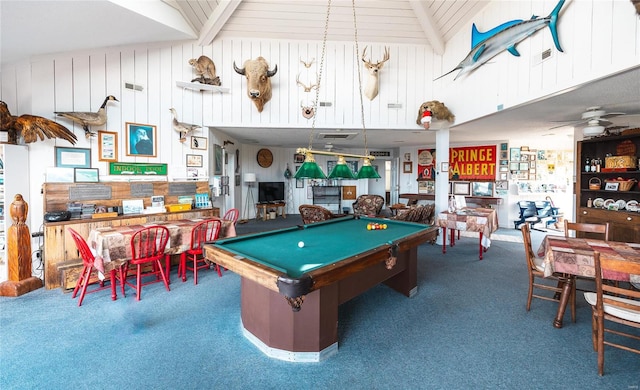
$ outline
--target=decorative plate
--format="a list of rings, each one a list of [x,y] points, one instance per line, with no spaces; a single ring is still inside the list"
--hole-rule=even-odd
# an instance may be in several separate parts
[[[616,202],[612,199],[608,199],[606,200],[605,200],[603,205],[605,208],[609,208],[609,205],[613,204]]]
[[[629,200],[626,204],[626,209],[630,211],[638,211],[638,201],[634,200]]]
[[[593,206],[596,207],[603,207],[604,205],[604,199],[602,198],[596,198],[593,202]]]
[[[620,199],[621,200],[617,200],[616,203],[618,206],[618,210],[624,210],[626,206],[626,202],[625,201]]]

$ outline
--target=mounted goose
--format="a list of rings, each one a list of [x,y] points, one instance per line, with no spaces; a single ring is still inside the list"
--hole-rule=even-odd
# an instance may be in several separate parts
[[[107,96],[97,112],[53,112],[56,114],[71,120],[82,125],[85,132],[85,136],[88,138],[96,134],[89,130],[89,126],[103,126],[107,121],[106,105],[110,101],[119,101],[112,95]]]
[[[177,113],[174,108],[170,108],[173,118],[172,123],[173,129],[179,133],[180,137],[180,142],[184,143],[186,141],[186,137],[191,133],[196,130],[201,128],[201,126],[179,122],[177,118]]]
[[[25,114],[20,116],[15,116],[10,113],[6,102],[0,101],[0,130],[8,132],[8,143],[16,144],[18,139],[18,135],[22,135],[25,143],[31,143],[46,138],[59,138],[67,140],[72,144],[76,144],[77,136],[65,127],[53,121],[43,117]]]

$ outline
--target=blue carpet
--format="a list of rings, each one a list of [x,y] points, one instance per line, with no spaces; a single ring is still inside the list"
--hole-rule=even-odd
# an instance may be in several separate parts
[[[572,323],[567,312],[563,329],[555,329],[552,324],[557,304],[534,299],[531,311],[526,313],[527,278],[522,243],[494,241],[482,261],[477,260],[477,239],[463,238],[443,256],[440,246],[422,245],[419,249],[419,293],[410,299],[384,286],[378,286],[341,306],[339,313],[339,352],[321,363],[291,363],[267,358],[242,336],[240,321],[240,278],[226,271],[220,279],[214,271],[199,273],[199,285],[194,286],[190,276],[186,283],[178,282],[174,268],[170,293],[161,283],[143,287],[142,301],[137,302],[131,289],[127,290],[127,297],[111,302],[108,291],[87,295],[80,308],[67,292],[41,289],[16,298],[0,298],[0,388],[5,389],[117,389],[200,389],[204,388],[307,389],[466,389],[470,388],[541,389],[637,389],[640,385],[640,355],[611,348],[606,349],[604,378],[597,375],[597,356],[591,345],[590,308],[579,295],[577,323]],[[238,225],[238,232],[282,226],[270,221]],[[285,223],[296,224],[294,217]]]

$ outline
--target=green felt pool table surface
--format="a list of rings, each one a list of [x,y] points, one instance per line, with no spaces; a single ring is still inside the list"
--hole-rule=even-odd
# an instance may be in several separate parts
[[[324,222],[266,232],[217,241],[214,245],[225,249],[235,254],[280,271],[292,278],[297,278],[304,274],[328,265],[345,259],[354,257],[383,245],[391,245],[396,241],[418,233],[432,227],[427,225],[398,221],[364,217],[357,218],[347,217]],[[387,224],[387,229],[379,230],[367,230],[367,224],[376,222]],[[305,244],[301,249],[297,244],[301,241]]]

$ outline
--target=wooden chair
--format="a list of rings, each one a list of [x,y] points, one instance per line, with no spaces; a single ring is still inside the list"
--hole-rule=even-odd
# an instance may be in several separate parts
[[[564,223],[564,233],[565,237],[571,237],[570,232],[574,232],[576,237],[583,235],[589,238],[595,238],[609,241],[609,223],[602,224],[584,223],[576,223],[565,220]],[[593,278],[577,276],[573,276],[574,280],[573,286],[574,290],[587,291],[595,291],[595,286],[589,290],[577,289],[577,280],[580,280],[594,282]]]
[[[199,223],[192,229],[190,248],[181,254],[178,275],[182,277],[182,281],[186,282],[186,270],[193,271],[194,277],[194,285],[198,284],[198,270],[209,268],[210,264],[203,255],[203,251],[202,247],[204,243],[214,241],[218,239],[221,230],[222,222],[217,219],[209,219]],[[215,268],[221,278],[222,274],[219,266],[215,263]],[[186,259],[189,255],[191,266],[187,265]]]
[[[81,306],[83,300],[86,294],[101,291],[110,287],[112,295],[112,300],[116,300],[116,293],[115,280],[110,280],[110,286],[105,286],[104,280],[99,280],[99,287],[91,290],[87,292],[87,287],[91,284],[90,279],[92,272],[95,268],[95,258],[83,237],[77,232],[71,228],[67,228],[73,239],[83,262],[83,268],[78,278],[78,280],[72,294],[72,298],[75,298],[80,289],[80,297],[78,301],[78,306]]]
[[[232,209],[227,210],[222,219],[226,221],[232,221],[235,226],[239,217],[239,210],[236,208],[230,208]]]
[[[530,232],[530,226],[524,223],[521,228],[524,244],[525,254],[528,266],[529,282],[528,296],[526,310],[529,311],[531,306],[532,298],[536,298],[544,300],[559,302],[563,286],[571,280],[564,275],[555,273],[548,277],[544,277],[545,265],[542,259],[536,257],[532,248]],[[575,289],[572,288],[570,300],[572,321],[576,322],[575,295]],[[552,291],[555,295],[551,296],[534,294],[536,288],[542,290]],[[536,277],[540,280],[549,280],[557,282],[555,286],[550,285],[537,282]]]
[[[171,257],[165,253],[170,234],[168,228],[161,226],[149,226],[135,232],[130,240],[132,258],[123,265],[120,270],[120,279],[123,296],[125,292],[125,284],[136,290],[136,300],[141,300],[141,290],[142,286],[162,281],[167,291],[170,291],[168,277],[165,273],[165,268],[161,265],[161,260],[165,258],[165,266],[168,266]],[[136,281],[134,285],[127,280],[127,276],[132,265],[136,265],[135,274]],[[141,278],[147,278],[150,276],[155,276],[154,280],[148,281],[143,283]],[[143,266],[151,265],[151,270],[143,273]]]
[[[379,215],[385,203],[384,197],[379,195],[369,194],[363,194],[358,197],[352,206],[354,214],[374,216]]]
[[[327,220],[331,219],[335,217],[333,213],[329,210],[321,206],[315,205],[304,204],[299,206],[299,212],[302,218],[303,224],[308,224]]]
[[[628,274],[640,275],[640,263],[602,258],[599,252],[594,252],[596,292],[586,292],[584,295],[587,302],[592,305],[592,338],[594,350],[598,352],[598,372],[601,377],[604,372],[604,345],[609,346],[640,354],[640,350],[637,343],[640,339],[638,333],[632,334],[618,326],[613,329],[605,326],[605,320],[634,328],[640,329],[640,291],[623,289],[603,282],[608,272],[616,272]],[[636,340],[635,346],[619,344],[626,338]],[[613,334],[620,337],[613,341],[609,339],[605,340],[605,333]]]

